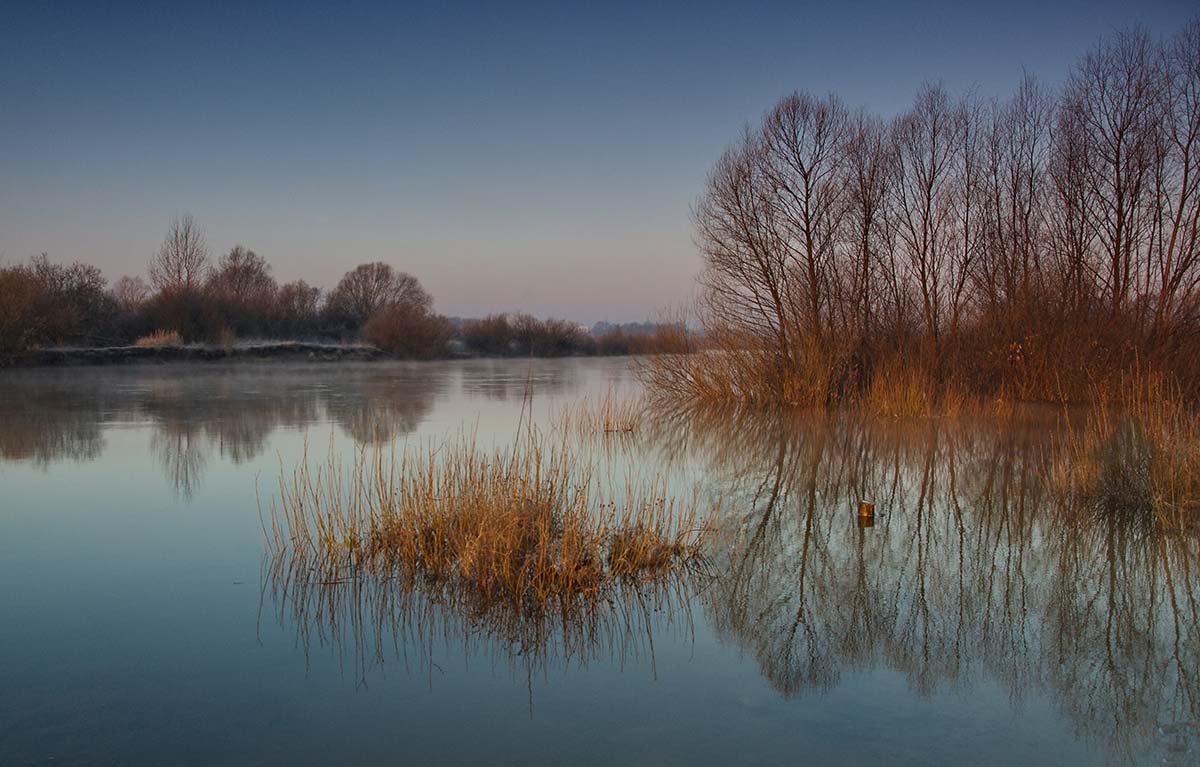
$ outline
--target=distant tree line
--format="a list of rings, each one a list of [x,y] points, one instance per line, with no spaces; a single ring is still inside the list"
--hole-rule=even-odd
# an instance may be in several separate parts
[[[149,281],[124,275],[109,286],[98,268],[84,263],[54,264],[44,254],[19,265],[0,267],[0,354],[53,345],[105,346],[130,344],[140,339],[177,338],[180,342],[227,344],[239,338],[362,340],[403,357],[424,358],[463,354],[556,356],[582,354],[627,354],[646,350],[655,334],[653,325],[634,333],[615,326],[599,336],[565,320],[543,320],[527,315],[495,315],[479,320],[451,321],[433,311],[433,299],[415,277],[381,262],[362,264],[348,271],[331,291],[324,292],[300,279],[280,285],[272,275],[269,263],[254,251],[237,244],[212,264],[203,231],[189,215],[174,221],[148,268]]]
[[[1050,400],[1081,398],[1098,384],[1136,368],[1155,368],[1200,391],[1200,20],[1194,20],[1169,39],[1158,41],[1140,29],[1118,33],[1081,57],[1062,88],[1052,91],[1029,75],[1006,101],[954,96],[937,83],[923,86],[910,110],[890,120],[845,107],[837,97],[797,92],[784,98],[729,148],[712,169],[694,214],[704,261],[700,314],[709,342],[729,353],[687,363],[678,359],[660,371],[660,383],[692,394],[817,404],[855,398],[903,379],[927,386]]]

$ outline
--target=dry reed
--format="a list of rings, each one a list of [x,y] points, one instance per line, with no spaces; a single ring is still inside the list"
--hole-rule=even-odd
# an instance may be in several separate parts
[[[134,343],[135,347],[153,347],[180,346],[184,342],[178,331],[161,329],[148,335],[138,338]]]
[[[1200,414],[1188,403],[1179,388],[1160,375],[1133,374],[1108,389],[1098,389],[1082,429],[1071,429],[1060,448],[1056,479],[1060,487],[1071,491],[1084,501],[1083,508],[1104,513],[1139,514],[1156,525],[1191,526],[1200,522]]]
[[[466,435],[423,449],[357,451],[350,467],[343,467],[333,450],[324,466],[310,467],[307,458],[292,473],[281,473],[279,504],[272,504],[268,542],[272,555],[307,568],[330,584],[361,576],[398,577],[410,583],[420,580],[467,591],[481,599],[533,604],[603,596],[615,581],[651,578],[700,563],[707,522],[699,513],[697,500],[684,504],[667,498],[662,482],[627,482],[622,492],[607,495],[564,442],[552,443],[532,429],[508,449],[482,450]]]

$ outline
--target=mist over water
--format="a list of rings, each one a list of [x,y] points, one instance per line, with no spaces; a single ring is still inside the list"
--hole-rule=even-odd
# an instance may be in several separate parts
[[[179,366],[12,372],[0,379],[0,707],[0,764],[141,764],[391,762],[758,764],[767,763],[1192,764],[1200,753],[1200,541],[1193,530],[1172,527],[1136,503],[1146,460],[1134,430],[1117,433],[1091,491],[1065,483],[1053,449],[1065,432],[1057,414],[1029,411],[1004,419],[876,420],[843,413],[764,417],[732,411],[648,412],[633,435],[572,434],[597,476],[618,486],[630,475],[661,475],[667,492],[721,500],[706,566],[665,583],[631,584],[591,613],[539,616],[479,603],[431,586],[383,579],[327,584],[275,567],[264,553],[263,511],[277,498],[279,476],[303,461],[441,440],[467,429],[483,445],[508,445],[529,408],[535,427],[552,431],[564,406],[640,390],[626,359],[338,365]],[[876,505],[874,526],[857,525],[854,510],[861,499]]]

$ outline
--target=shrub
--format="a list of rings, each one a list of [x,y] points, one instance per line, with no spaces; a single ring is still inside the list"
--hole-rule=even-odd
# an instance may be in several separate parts
[[[497,356],[511,354],[514,341],[512,325],[507,314],[494,314],[480,319],[466,320],[461,329],[461,339],[468,349],[479,354]]]
[[[0,352],[10,353],[24,351],[37,342],[39,333],[36,310],[41,296],[40,286],[30,271],[23,267],[0,268]]]
[[[378,311],[369,318],[362,330],[363,337],[383,350],[406,357],[419,358],[430,358],[445,355],[452,330],[444,317],[434,314],[422,306],[407,304],[394,304]]]
[[[187,342],[213,342],[218,341],[226,326],[218,310],[208,298],[203,290],[196,288],[181,287],[161,291],[147,302],[145,310],[146,319],[152,327],[175,331]]]

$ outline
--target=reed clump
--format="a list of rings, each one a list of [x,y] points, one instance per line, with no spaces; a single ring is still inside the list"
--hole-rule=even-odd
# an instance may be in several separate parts
[[[154,347],[180,346],[184,342],[181,336],[177,331],[171,330],[160,329],[135,340],[134,346],[139,348]]]
[[[1200,412],[1190,405],[1177,385],[1160,375],[1132,375],[1107,391],[1098,392],[1082,429],[1071,429],[1060,452],[1058,483],[1084,502],[1081,507],[1104,515],[1134,516],[1157,526],[1192,527],[1200,524]]]
[[[272,507],[268,536],[272,554],[315,571],[331,584],[362,576],[392,577],[465,591],[482,600],[535,604],[603,596],[617,580],[649,578],[700,564],[708,524],[695,503],[679,503],[667,497],[661,483],[628,482],[621,492],[607,496],[568,446],[531,432],[506,449],[483,450],[465,436],[421,450],[356,452],[351,466],[343,467],[333,452],[325,465],[310,469],[307,459],[292,472],[281,475],[279,502]]]

